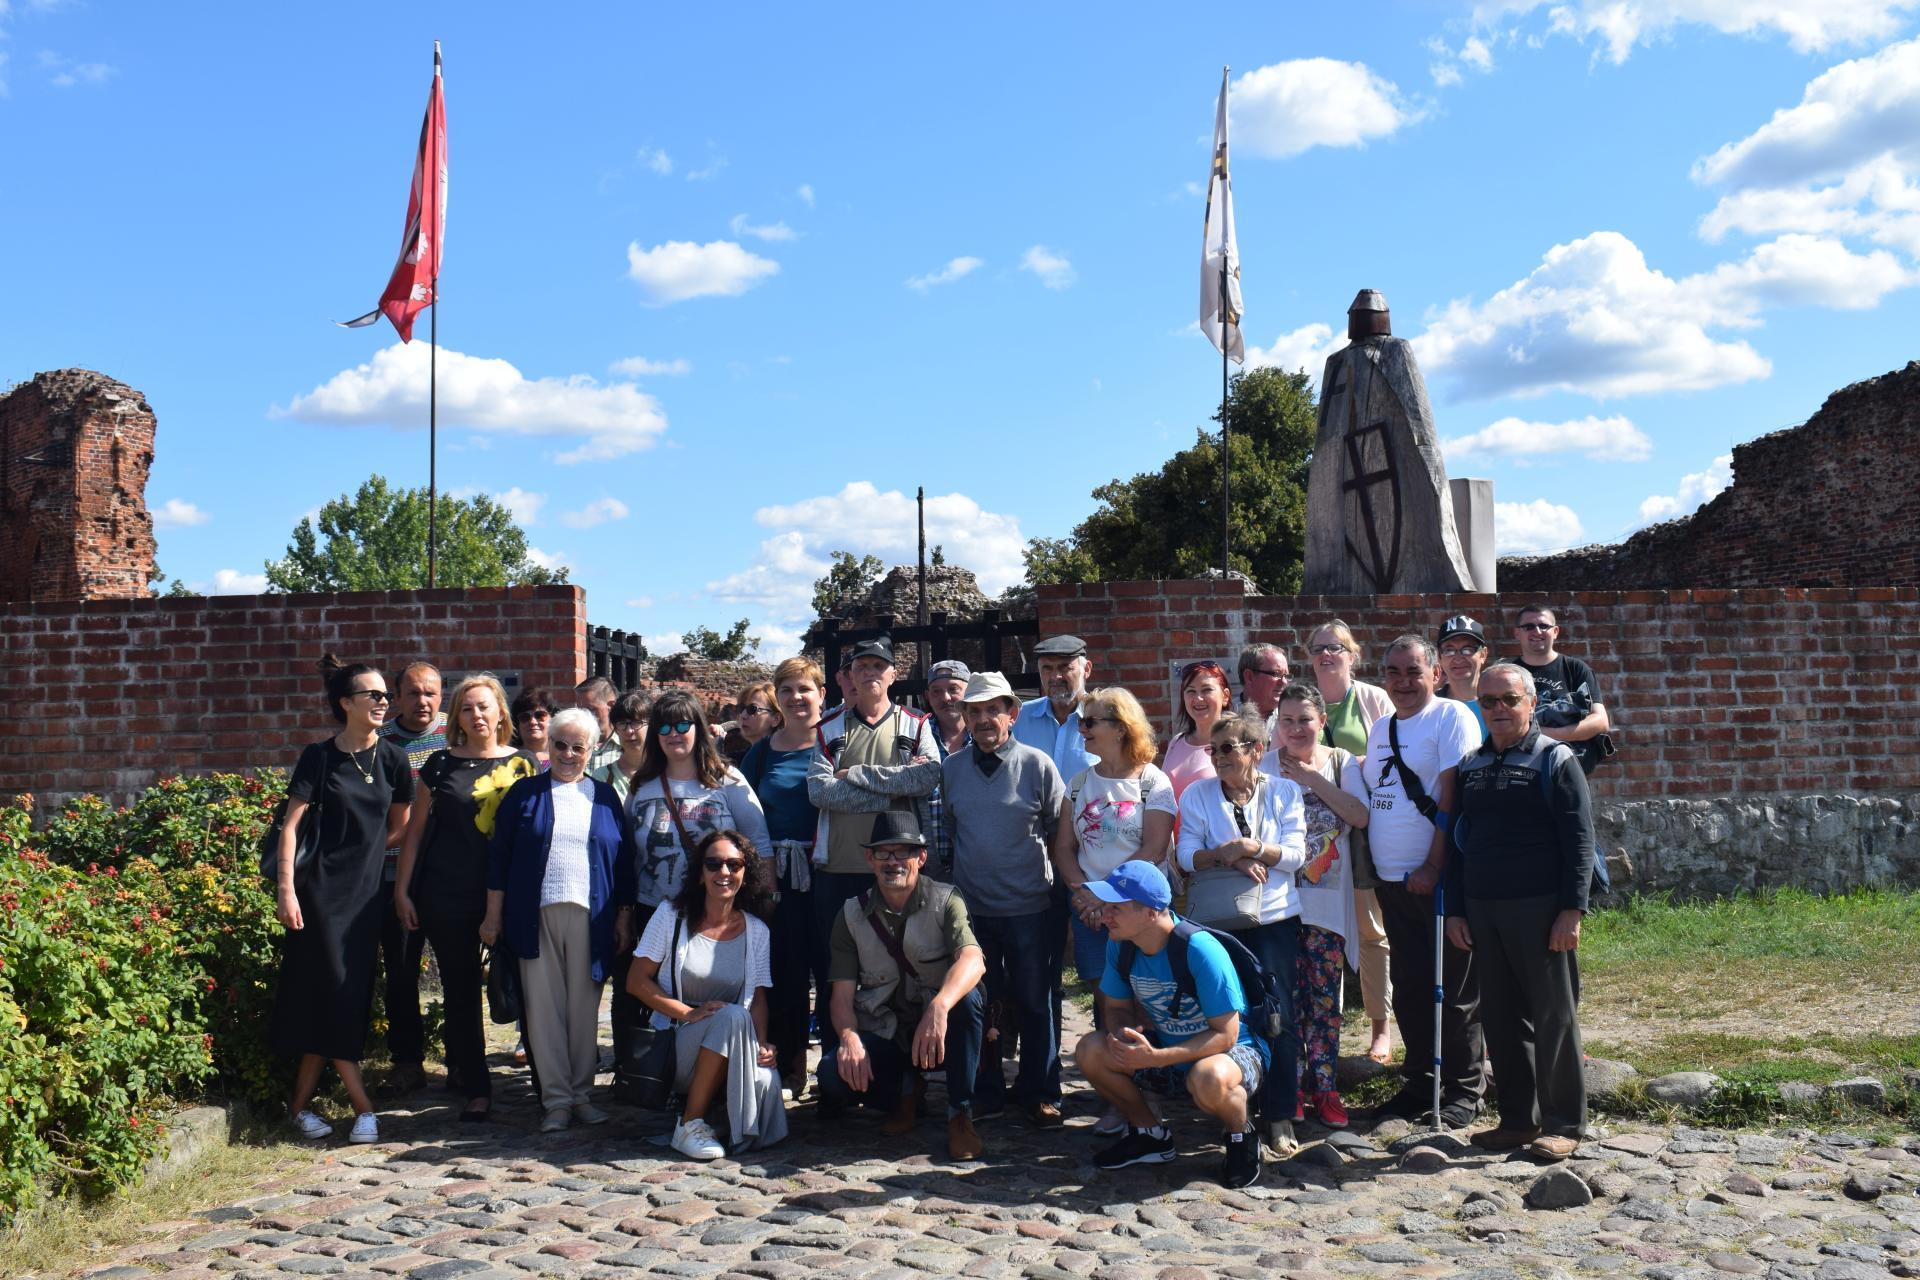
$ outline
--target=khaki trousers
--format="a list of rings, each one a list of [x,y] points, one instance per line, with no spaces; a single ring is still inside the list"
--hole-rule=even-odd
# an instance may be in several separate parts
[[[1389,974],[1389,950],[1384,922],[1375,890],[1355,890],[1355,896],[1360,962],[1359,972],[1364,1005],[1368,1017],[1375,1022],[1385,1022],[1390,1015],[1392,989]]]
[[[543,1109],[564,1110],[588,1101],[598,1060],[598,1011],[602,989],[593,979],[588,909],[577,904],[557,903],[541,909],[537,958],[521,960],[527,1042],[539,1074]]]

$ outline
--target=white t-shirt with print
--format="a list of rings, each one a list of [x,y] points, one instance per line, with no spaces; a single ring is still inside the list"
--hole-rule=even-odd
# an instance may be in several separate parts
[[[1382,880],[1398,882],[1425,862],[1435,830],[1434,824],[1422,816],[1403,788],[1398,768],[1391,767],[1390,729],[1396,725],[1401,759],[1413,770],[1428,795],[1434,797],[1440,774],[1455,767],[1481,741],[1481,731],[1471,711],[1458,700],[1436,697],[1412,717],[1381,716],[1369,730],[1366,755],[1359,770],[1350,770],[1343,788],[1370,806],[1368,840],[1375,868]]]
[[[1178,810],[1171,781],[1161,769],[1149,762],[1137,778],[1106,778],[1090,767],[1076,774],[1068,788],[1068,801],[1079,841],[1078,864],[1087,880],[1100,880],[1141,851],[1145,813],[1153,810],[1177,816]],[[1164,859],[1165,850],[1156,850],[1155,863]]]

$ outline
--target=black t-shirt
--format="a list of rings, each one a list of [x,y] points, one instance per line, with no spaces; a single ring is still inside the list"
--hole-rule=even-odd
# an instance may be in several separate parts
[[[353,754],[341,750],[331,738],[305,748],[288,782],[288,795],[319,807],[319,847],[322,859],[336,864],[366,856],[384,861],[388,813],[391,805],[410,803],[415,783],[405,751],[388,739],[378,739],[373,747]]]
[[[421,766],[418,785],[432,797],[432,809],[409,891],[422,914],[471,915],[484,910],[489,846],[498,806],[513,783],[540,772],[536,759],[524,749],[498,758],[462,758],[445,749],[433,753]]]
[[[1602,702],[1592,670],[1583,660],[1559,654],[1551,662],[1537,666],[1522,662],[1518,663],[1533,677],[1536,688],[1536,717],[1547,727],[1561,728],[1576,724],[1590,713],[1593,703]]]

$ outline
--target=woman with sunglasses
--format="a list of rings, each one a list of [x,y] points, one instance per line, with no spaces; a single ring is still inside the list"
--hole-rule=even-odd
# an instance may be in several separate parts
[[[724,828],[701,837],[693,853],[699,873],[686,876],[676,895],[653,914],[639,943],[628,979],[630,993],[653,1010],[653,1026],[673,1029],[676,1060],[674,1089],[686,1102],[670,1139],[673,1149],[693,1160],[712,1160],[728,1154],[707,1119],[716,1099],[724,1094],[729,1132],[735,1152],[772,1145],[787,1136],[787,1125],[774,1045],[768,1041],[771,936],[766,920],[773,908],[773,879],[748,836]]]
[[[525,689],[513,698],[511,714],[520,747],[530,753],[542,769],[549,766],[548,738],[551,721],[559,709],[559,704],[551,691],[543,688]]]
[[[1216,772],[1210,749],[1214,727],[1233,706],[1227,674],[1219,664],[1211,661],[1195,661],[1181,669],[1176,718],[1177,735],[1168,743],[1163,766],[1178,800],[1196,780],[1212,777]]]
[[[1106,966],[1107,931],[1101,922],[1105,905],[1084,886],[1104,879],[1124,862],[1137,859],[1164,867],[1178,805],[1168,776],[1153,763],[1155,745],[1152,727],[1136,698],[1124,688],[1099,689],[1086,697],[1080,708],[1079,729],[1097,762],[1076,774],[1069,783],[1050,847],[1056,875],[1069,894],[1072,957],[1082,984],[1097,985]],[[1124,1133],[1126,1120],[1117,1109],[1110,1107],[1095,1126],[1096,1134]],[[1103,1025],[1098,1001],[1094,1010],[1096,1030]]]
[[[377,949],[387,907],[384,879],[385,849],[400,837],[415,784],[405,750],[378,735],[390,703],[382,673],[366,664],[340,665],[329,653],[324,660],[327,709],[341,730],[303,751],[289,780],[276,872],[277,918],[288,931],[277,983],[271,1040],[278,1052],[299,1058],[289,1109],[300,1135],[309,1139],[325,1138],[333,1127],[308,1108],[325,1064],[331,1060],[355,1110],[351,1142],[378,1142],[378,1123],[359,1070],[370,1018]],[[317,822],[317,844],[304,867],[297,862],[300,826]]]
[[[1364,757],[1368,732],[1380,717],[1393,714],[1393,706],[1384,689],[1352,678],[1360,649],[1347,623],[1335,617],[1313,629],[1306,645],[1327,715],[1322,739],[1359,757]],[[1383,1065],[1391,1060],[1391,1041],[1388,1026],[1392,990],[1389,978],[1389,952],[1381,910],[1374,889],[1356,884],[1355,896],[1363,1002],[1370,1021],[1369,1058]]]
[[[1306,862],[1305,819],[1300,786],[1263,773],[1258,765],[1269,744],[1265,719],[1251,703],[1215,724],[1210,750],[1218,775],[1195,782],[1182,797],[1177,856],[1182,869],[1195,877],[1189,887],[1188,906],[1194,920],[1233,933],[1273,975],[1293,976],[1298,964],[1298,917],[1302,908],[1294,874]],[[1290,1006],[1284,1013],[1285,1032],[1267,1045],[1270,1056],[1258,1096],[1264,1140],[1282,1158],[1296,1149],[1292,1123],[1298,1116],[1297,1046]],[[1283,981],[1278,988],[1291,1007],[1291,982]]]
[[[487,911],[478,931],[482,942],[493,946],[503,939],[520,964],[526,1039],[539,1084],[544,1133],[564,1131],[573,1120],[598,1125],[610,1117],[589,1098],[598,1059],[598,1013],[602,986],[615,952],[616,903],[631,901],[632,829],[611,785],[586,777],[586,767],[600,737],[596,716],[585,708],[569,708],[552,717],[549,729],[550,770],[515,782],[496,810],[489,860]]]
[[[721,756],[713,740],[704,707],[697,697],[682,689],[668,689],[654,701],[641,761],[626,802],[637,844],[633,906],[622,906],[617,932],[623,947],[630,947],[657,906],[679,894],[688,867],[692,845],[711,832],[730,829],[742,831],[758,850],[770,841],[760,801],[743,775]]]
[[[759,681],[742,688],[736,695],[736,712],[734,718],[734,734],[728,734],[723,752],[732,762],[739,764],[754,744],[764,739],[781,725],[781,713],[777,707],[775,686],[771,681]]]
[[[785,659],[775,668],[773,685],[780,712],[780,725],[750,748],[740,767],[761,802],[771,841],[769,852],[778,893],[771,920],[774,952],[774,975],[770,1020],[772,1040],[781,1047],[780,1075],[797,1103],[807,1089],[806,1058],[810,1007],[816,992],[823,1019],[828,1005],[825,977],[817,962],[811,884],[811,856],[820,818],[807,792],[807,774],[824,705],[824,674],[818,664],[803,656]]]
[[[1295,985],[1295,1012],[1300,1044],[1299,1065],[1302,1095],[1310,1097],[1321,1122],[1338,1129],[1349,1122],[1337,1085],[1344,966],[1359,963],[1358,931],[1351,873],[1350,832],[1367,825],[1369,813],[1366,803],[1342,789],[1342,782],[1360,758],[1322,740],[1326,719],[1324,700],[1314,686],[1297,682],[1282,689],[1272,722],[1277,726],[1273,748],[1261,761],[1262,771],[1301,787],[1308,858],[1296,880],[1301,901],[1298,979]]]

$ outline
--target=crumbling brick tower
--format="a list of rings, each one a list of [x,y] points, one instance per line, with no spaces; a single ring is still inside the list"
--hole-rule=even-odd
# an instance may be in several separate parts
[[[141,393],[103,375],[80,368],[41,373],[0,397],[0,601],[70,600],[149,596],[155,569],[155,539],[143,496],[154,451],[155,416]]]

